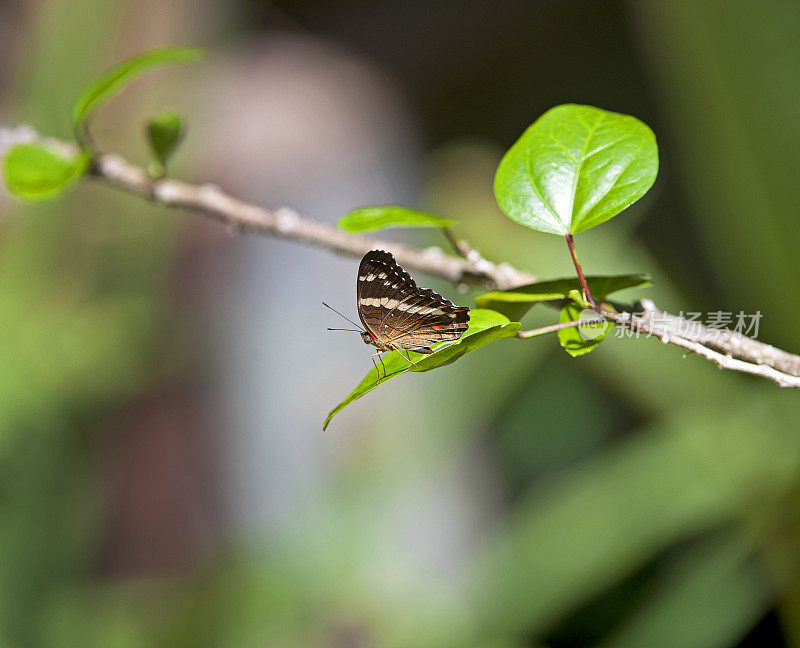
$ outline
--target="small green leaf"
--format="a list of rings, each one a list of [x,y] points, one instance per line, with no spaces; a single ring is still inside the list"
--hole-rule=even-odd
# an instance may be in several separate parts
[[[19,198],[30,201],[41,201],[54,198],[87,170],[89,161],[86,155],[82,154],[76,158],[67,158],[41,144],[28,143],[15,145],[8,152],[3,160],[2,170],[6,186],[12,194]]]
[[[518,322],[513,322],[501,314],[490,310],[480,309],[471,309],[469,327],[458,341],[440,343],[434,346],[434,353],[425,355],[409,351],[409,356],[417,365],[411,365],[407,359],[397,351],[390,352],[383,356],[383,365],[378,364],[382,384],[399,375],[410,371],[419,372],[429,371],[452,363],[464,355],[496,340],[515,336],[520,326]],[[378,386],[378,372],[374,367],[358,385],[352,393],[329,413],[323,425],[323,430],[327,428],[332,418],[348,405]],[[384,366],[386,373],[384,379]]]
[[[183,135],[183,120],[179,114],[172,112],[164,112],[153,117],[148,121],[147,128],[148,139],[152,150],[158,161],[163,167],[166,163],[166,161]]]
[[[395,227],[434,227],[445,228],[454,225],[456,221],[439,217],[403,206],[393,205],[383,205],[358,208],[341,218],[338,223],[339,228],[348,232],[364,232]]]
[[[202,59],[202,50],[195,48],[184,48],[167,47],[150,50],[126,60],[115,66],[87,84],[79,94],[73,104],[71,114],[72,122],[77,134],[81,138],[81,127],[95,109],[100,105],[122,89],[125,85],[147,70],[164,65],[196,61]]]
[[[511,219],[525,226],[545,232],[562,235],[582,232],[611,218],[643,196],[655,181],[658,169],[658,153],[654,134],[647,125],[635,118],[589,106],[566,104],[551,109],[534,122],[504,156],[497,170],[494,187],[498,204]]]
[[[578,277],[539,282],[505,291],[494,291],[477,296],[475,300],[479,307],[492,309],[502,313],[514,321],[519,321],[535,303],[568,299],[570,290],[581,290]],[[650,276],[646,274],[634,275],[594,276],[587,279],[592,296],[600,303],[613,293],[630,288],[646,287],[652,285]]]
[[[568,328],[558,331],[558,337],[561,345],[573,358],[593,351],[606,336],[613,325],[610,321],[597,324]],[[585,309],[573,302],[569,302],[562,307],[560,315],[559,322],[564,323],[584,319],[589,319],[597,316],[596,312],[590,309]]]

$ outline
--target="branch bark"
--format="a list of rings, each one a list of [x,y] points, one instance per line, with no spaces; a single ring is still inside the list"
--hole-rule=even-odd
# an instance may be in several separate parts
[[[507,263],[495,264],[485,259],[464,241],[455,241],[456,248],[462,256],[449,255],[437,247],[422,248],[344,232],[331,225],[309,219],[286,207],[271,210],[234,198],[213,184],[198,185],[168,178],[153,181],[145,171],[117,155],[103,154],[95,158],[89,175],[111,187],[172,208],[183,209],[215,219],[237,230],[279,237],[321,247],[346,255],[361,257],[369,250],[379,248],[391,252],[402,266],[457,283],[477,283],[490,288],[506,289],[536,282],[536,277]],[[642,300],[642,313],[602,311],[603,317],[635,332],[651,336],[702,356],[723,368],[768,378],[784,387],[800,387],[800,357],[732,331],[712,328],[657,309],[650,300]],[[41,137],[30,128],[24,126],[16,128],[0,128],[0,157],[15,143],[42,141],[66,154],[76,154],[75,144]]]
[[[679,346],[712,361],[722,368],[764,377],[774,381],[778,386],[800,388],[800,357],[730,330],[710,328],[695,321],[691,321],[658,309],[651,300],[644,299],[640,302],[642,309],[640,313],[623,312],[618,314],[603,313],[606,318],[637,333],[653,336],[663,342]]]

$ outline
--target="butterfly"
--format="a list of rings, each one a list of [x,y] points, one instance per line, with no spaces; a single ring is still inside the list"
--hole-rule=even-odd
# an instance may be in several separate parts
[[[431,345],[439,342],[458,340],[468,327],[470,308],[455,305],[433,290],[419,287],[407,272],[399,265],[390,253],[380,250],[372,250],[363,257],[359,266],[357,285],[357,310],[363,329],[359,331],[364,342],[374,346],[379,350],[371,357],[375,365],[374,357],[384,351],[402,350],[428,354],[434,353]],[[415,364],[408,355],[403,354],[411,364]]]

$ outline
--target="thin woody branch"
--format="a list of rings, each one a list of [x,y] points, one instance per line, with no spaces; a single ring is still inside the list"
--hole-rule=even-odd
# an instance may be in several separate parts
[[[341,253],[361,257],[369,250],[379,248],[391,252],[401,265],[456,282],[478,283],[506,288],[536,281],[535,277],[505,263],[495,264],[480,258],[475,259],[461,258],[446,254],[438,246],[421,249],[404,244],[347,233],[331,225],[306,218],[287,207],[270,210],[234,198],[212,184],[196,185],[171,179],[151,180],[145,171],[114,155],[101,155],[96,159],[91,171],[92,175],[115,187],[144,197],[166,206],[199,212],[245,232],[266,234],[327,248]]]
[[[722,368],[764,377],[783,387],[800,388],[800,356],[794,355],[727,329],[714,329],[693,321],[688,320],[657,309],[651,300],[643,299],[641,313],[624,312],[616,314],[604,312],[606,318],[637,333],[653,336],[665,343],[676,345],[710,360]]]
[[[270,210],[232,197],[213,184],[192,184],[168,178],[153,180],[145,170],[116,155],[105,154],[95,157],[90,172],[91,176],[113,187],[172,208],[183,209],[206,215],[242,232],[252,232],[284,238],[322,247],[344,254],[360,257],[370,250],[380,248],[392,253],[402,266],[443,278],[456,283],[472,283],[503,289],[535,282],[537,278],[506,263],[494,264],[474,253],[462,258],[447,254],[438,247],[419,248],[405,244],[346,233],[331,225],[309,219],[286,207]],[[70,143],[38,136],[28,126],[16,129],[0,128],[0,157],[12,144],[34,141],[43,141],[68,155],[77,153],[77,148]]]
[[[448,255],[437,247],[421,249],[413,246],[347,233],[327,224],[309,219],[286,207],[271,210],[239,200],[211,184],[198,185],[167,178],[154,180],[142,169],[115,155],[105,154],[94,159],[90,175],[112,187],[172,208],[184,209],[210,217],[239,230],[284,238],[326,248],[339,253],[360,257],[370,250],[378,248],[391,252],[402,266],[457,283],[469,282],[505,289],[535,282],[535,277],[506,263],[495,264],[483,258],[465,242],[451,238],[461,256]],[[800,357],[729,330],[714,329],[656,309],[652,302],[643,301],[644,314],[602,312],[603,317],[637,332],[655,336],[664,342],[676,345],[709,359],[724,368],[769,378],[781,386],[800,387]],[[41,140],[67,154],[77,152],[73,143],[39,137],[30,127],[0,128],[0,157],[14,144]]]
[[[674,335],[734,357],[745,357],[756,364],[769,366],[781,372],[794,376],[800,376],[800,356],[791,354],[770,345],[762,343],[752,345],[752,339],[738,332],[723,328],[712,328],[705,326],[697,326],[699,322],[689,321],[658,309],[652,301],[646,299],[641,301],[644,313],[658,323],[659,327],[669,335]]]

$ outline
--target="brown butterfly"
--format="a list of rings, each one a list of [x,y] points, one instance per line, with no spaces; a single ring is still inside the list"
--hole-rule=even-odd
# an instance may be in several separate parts
[[[375,346],[378,350],[373,357],[383,351],[403,350],[429,354],[434,352],[429,346],[438,342],[457,340],[468,329],[469,308],[455,305],[431,289],[421,289],[411,277],[397,263],[390,253],[380,250],[372,250],[363,257],[359,267],[357,285],[357,305],[359,317],[364,329],[360,332],[364,342]],[[409,362],[415,364],[409,356],[405,355]]]

